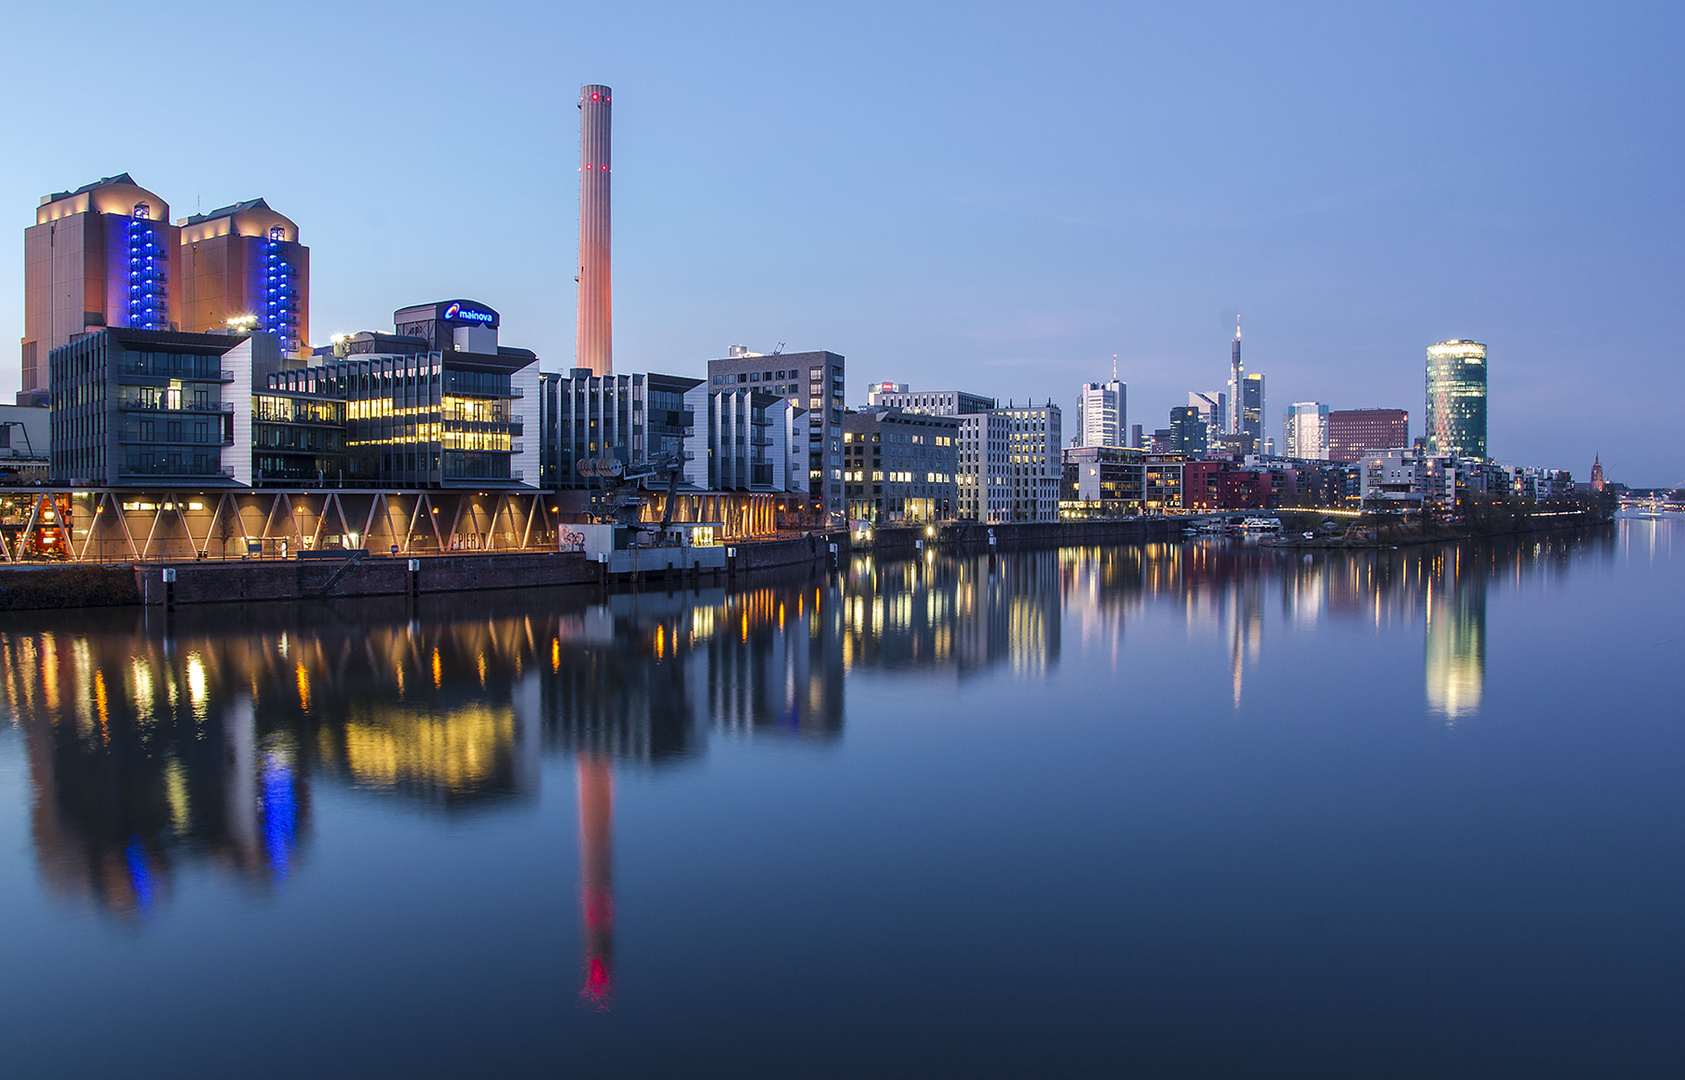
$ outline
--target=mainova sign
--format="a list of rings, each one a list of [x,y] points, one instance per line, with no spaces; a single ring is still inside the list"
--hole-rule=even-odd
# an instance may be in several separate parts
[[[498,317],[495,312],[458,301],[451,303],[445,307],[440,316],[444,322],[465,322],[484,325],[496,325]]]

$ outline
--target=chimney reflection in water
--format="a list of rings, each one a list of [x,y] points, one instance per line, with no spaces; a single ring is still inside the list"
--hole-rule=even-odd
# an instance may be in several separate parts
[[[583,753],[577,763],[579,798],[581,858],[580,900],[583,919],[584,963],[581,1003],[603,1011],[610,1007],[613,990],[614,909],[612,871],[613,788],[611,767],[608,760]]]

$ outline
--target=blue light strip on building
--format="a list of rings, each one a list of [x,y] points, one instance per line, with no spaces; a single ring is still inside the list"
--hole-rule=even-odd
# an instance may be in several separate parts
[[[266,294],[264,300],[263,329],[278,336],[282,355],[292,355],[296,345],[297,307],[296,271],[284,255],[283,240],[284,232],[279,226],[270,229],[266,247]]]
[[[164,290],[166,278],[164,267],[166,255],[159,244],[155,227],[149,218],[150,208],[146,203],[137,203],[128,226],[129,264],[129,303],[128,326],[149,330],[168,329],[167,295]]]

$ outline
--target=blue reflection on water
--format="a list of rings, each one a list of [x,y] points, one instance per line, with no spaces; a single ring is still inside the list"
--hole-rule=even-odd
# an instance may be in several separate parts
[[[139,837],[133,837],[126,849],[125,855],[135,907],[142,912],[149,912],[153,908],[156,886],[154,875],[147,855]]]
[[[269,751],[264,758],[262,778],[262,805],[265,848],[275,881],[285,880],[290,870],[290,857],[295,847],[298,813],[293,770],[279,751]]]

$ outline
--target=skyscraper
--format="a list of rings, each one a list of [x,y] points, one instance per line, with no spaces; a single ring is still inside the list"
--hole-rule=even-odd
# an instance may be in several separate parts
[[[1207,446],[1216,446],[1220,444],[1221,436],[1226,432],[1228,417],[1228,398],[1226,393],[1215,391],[1207,392],[1189,392],[1188,397],[1188,406],[1197,409],[1206,430]]]
[[[1077,423],[1081,446],[1125,447],[1127,426],[1127,384],[1117,378],[1115,356],[1112,380],[1102,383],[1085,383],[1080,390],[1077,405]]]
[[[1260,373],[1251,373],[1242,379],[1239,438],[1242,452],[1258,452],[1264,449],[1265,376]]]
[[[1486,459],[1488,455],[1486,345],[1465,339],[1451,339],[1427,348],[1425,440],[1429,454]]]
[[[180,226],[181,245],[178,272],[181,329],[185,332],[206,333],[228,329],[231,320],[251,319],[249,328],[277,335],[282,357],[301,358],[309,354],[309,249],[300,244],[297,224],[271,209],[261,197],[183,219]]]
[[[576,367],[589,368],[595,376],[612,375],[612,320],[610,246],[611,89],[605,85],[589,84],[582,87],[578,104],[581,115],[581,140],[578,298],[576,340]]]
[[[1283,423],[1283,438],[1285,445],[1285,457],[1318,460],[1329,460],[1329,406],[1316,402],[1295,402],[1285,411]]]
[[[21,387],[24,392],[47,388],[48,353],[78,337],[110,327],[155,330],[176,329],[171,267],[179,245],[179,230],[170,224],[168,204],[123,173],[75,189],[41,197],[36,224],[25,230],[25,329],[21,344]]]
[[[1260,451],[1264,444],[1264,378],[1262,374],[1246,375],[1241,356],[1241,334],[1238,315],[1236,331],[1231,347],[1231,371],[1229,383],[1229,419],[1225,443],[1232,452],[1251,453]]]
[[[1170,412],[1171,445],[1173,450],[1182,453],[1200,453],[1208,450],[1208,429],[1197,406],[1173,407]]]

